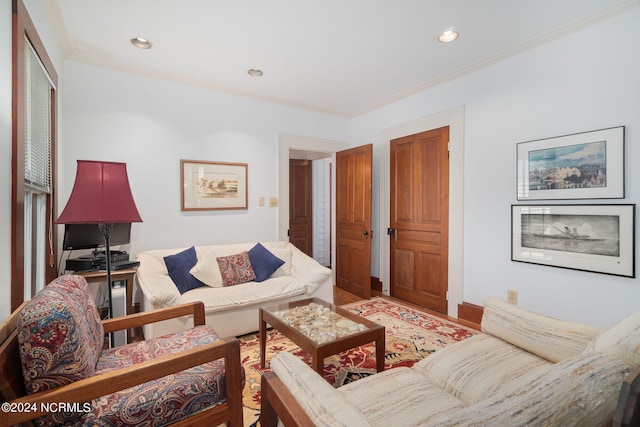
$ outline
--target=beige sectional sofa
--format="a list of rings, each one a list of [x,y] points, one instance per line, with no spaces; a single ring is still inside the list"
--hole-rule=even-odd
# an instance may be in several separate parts
[[[197,262],[189,272],[198,277],[205,285],[182,292],[170,276],[164,257],[185,253],[189,248],[151,250],[138,253],[136,258],[140,263],[137,272],[135,282],[142,292],[141,303],[141,311],[148,311],[194,301],[202,301],[205,305],[206,323],[214,328],[221,338],[243,335],[258,330],[258,307],[309,297],[318,297],[326,301],[333,302],[333,288],[332,271],[305,254],[289,242],[283,241],[260,243],[270,253],[285,262],[264,281],[258,282],[252,280],[231,286],[223,285],[217,259],[251,251],[257,244],[256,242],[235,244],[195,246]],[[145,338],[153,338],[188,328],[192,323],[191,318],[180,318],[145,326],[144,333]]]
[[[268,426],[275,422],[276,413],[289,425],[357,426],[536,426],[540,425],[569,426],[600,426],[611,421],[623,380],[629,371],[640,366],[640,313],[633,314],[607,330],[551,318],[528,311],[491,297],[486,302],[481,326],[483,333],[444,348],[415,364],[412,368],[400,367],[376,374],[335,389],[291,353],[280,353],[271,360],[271,372],[263,378],[262,425]]]

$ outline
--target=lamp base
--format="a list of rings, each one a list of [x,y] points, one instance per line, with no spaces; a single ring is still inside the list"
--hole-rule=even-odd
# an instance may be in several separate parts
[[[106,267],[108,288],[109,302],[109,319],[114,318],[113,303],[112,287],[111,264],[111,257],[106,255]],[[106,224],[100,223],[98,225],[103,235],[105,243],[105,254],[110,254],[110,232],[113,224]],[[110,346],[112,349],[115,345],[114,340],[114,334],[110,332]]]

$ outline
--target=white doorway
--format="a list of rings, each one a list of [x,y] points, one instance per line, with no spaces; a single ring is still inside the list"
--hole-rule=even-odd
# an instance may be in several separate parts
[[[289,216],[289,159],[303,159],[312,160],[314,164],[314,178],[319,177],[318,182],[314,179],[313,189],[314,197],[314,240],[314,257],[323,265],[335,265],[334,259],[329,259],[329,254],[335,254],[334,248],[326,252],[327,238],[331,242],[335,242],[335,221],[331,206],[335,205],[334,195],[335,191],[335,173],[330,166],[335,158],[335,152],[339,151],[347,145],[343,142],[326,140],[283,134],[278,137],[279,205],[278,240],[288,240]],[[316,207],[322,211],[316,213]],[[316,240],[315,235],[321,237]]]

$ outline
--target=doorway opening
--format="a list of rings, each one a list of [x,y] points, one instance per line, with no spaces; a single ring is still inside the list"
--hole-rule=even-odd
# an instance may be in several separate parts
[[[335,220],[332,207],[335,206],[335,172],[331,167],[335,159],[335,154],[347,145],[343,142],[326,140],[290,135],[279,135],[278,143],[279,205],[278,240],[289,240],[290,218],[290,209],[289,196],[291,180],[289,174],[289,165],[290,159],[300,159],[313,161],[314,175],[319,177],[313,185],[314,200],[316,199],[313,218],[313,227],[322,237],[315,243],[323,248],[314,251],[313,257],[323,265],[335,266],[335,251],[334,247],[335,237]],[[315,214],[319,208],[321,213]]]
[[[290,151],[289,179],[289,227],[288,236],[291,243],[323,265],[329,267],[331,266],[331,168],[332,164],[331,157],[314,158],[324,154],[307,152],[299,153]]]

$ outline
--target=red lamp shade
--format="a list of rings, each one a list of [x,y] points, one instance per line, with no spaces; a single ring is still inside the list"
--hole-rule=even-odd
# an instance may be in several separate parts
[[[73,189],[66,206],[55,223],[61,224],[102,224],[142,222],[133,198],[128,179],[126,163],[78,160],[77,165],[77,173]]]

